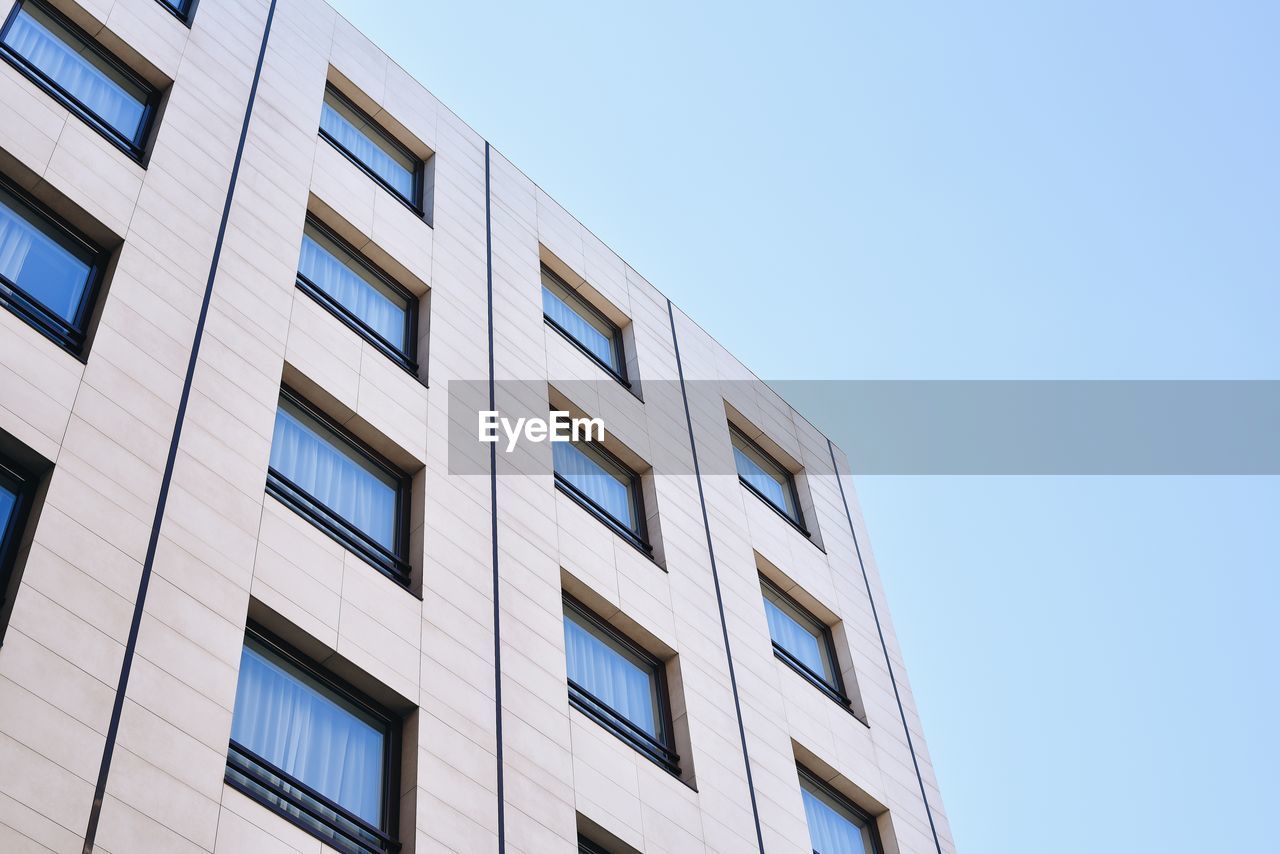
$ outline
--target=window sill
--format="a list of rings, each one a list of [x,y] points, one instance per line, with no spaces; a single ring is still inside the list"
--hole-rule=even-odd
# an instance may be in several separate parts
[[[870,728],[870,724],[853,710],[851,700],[842,692],[834,688],[802,663],[798,661],[785,650],[774,643],[773,648],[775,657],[816,688],[825,696],[837,705],[865,727]]]
[[[396,365],[416,379],[419,379],[419,364],[407,355],[397,349],[393,345],[304,277],[299,275],[296,281],[296,286],[328,311]]]
[[[163,0],[157,0],[157,3],[187,28],[190,29],[192,25],[192,20],[198,0],[194,0],[185,11],[180,11],[168,3]]]
[[[0,304],[11,311],[28,325],[60,348],[84,363],[84,334],[47,311],[24,293],[22,289],[0,277]]]
[[[602,522],[622,539],[650,560],[657,564],[654,558],[652,545],[606,511],[557,473],[554,477],[556,488]]]
[[[809,530],[790,516],[783,510],[778,507],[766,496],[739,474],[740,484],[758,498],[771,510],[787,523],[791,527],[801,534],[816,548],[824,554],[827,552],[818,544]]]
[[[320,128],[319,135],[344,157],[404,206],[428,227],[433,228],[426,219],[425,206],[420,202],[416,202],[407,198],[328,133]],[[419,192],[421,192],[421,168],[416,174],[415,180],[419,183]]]
[[[319,503],[306,494],[303,490],[273,469],[269,469],[266,490],[267,494],[275,498],[322,531],[348,550],[408,591],[411,570],[407,562],[374,543],[343,520],[324,511]]]
[[[572,706],[613,734],[646,758],[680,780],[679,757],[672,750],[632,724],[609,706],[592,695],[570,680],[569,685],[569,701]]]
[[[614,380],[629,391],[639,400],[639,396],[629,379],[622,373],[614,368],[585,346],[553,319],[544,314],[544,323],[549,327],[554,330],[572,346],[603,370]]]

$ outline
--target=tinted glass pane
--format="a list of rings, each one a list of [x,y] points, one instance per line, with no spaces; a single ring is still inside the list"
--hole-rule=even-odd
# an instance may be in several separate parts
[[[618,521],[633,531],[639,532],[633,500],[634,476],[589,447],[569,442],[553,442],[552,446],[554,471],[591,499]]]
[[[107,63],[81,39],[38,7],[26,3],[14,18],[5,39],[6,44],[128,141],[138,142],[148,94],[147,90]]]
[[[735,462],[738,474],[748,483],[767,498],[776,507],[794,520],[799,520],[790,486],[791,482],[790,474],[784,469],[735,432],[732,434]]]
[[[11,518],[17,503],[17,493],[4,480],[0,480],[0,546],[3,546],[10,529]],[[4,567],[0,566],[0,572]]]
[[[544,314],[582,346],[616,371],[621,371],[620,359],[615,344],[615,333],[611,325],[598,317],[556,279],[544,271],[542,275]]]
[[[299,263],[299,273],[319,289],[326,293],[393,346],[403,351],[405,346],[407,302],[344,249],[308,223],[305,229]]]
[[[813,671],[834,685],[835,681],[834,671],[829,660],[825,639],[825,633],[793,605],[765,587],[765,609],[772,640]]]
[[[417,160],[391,143],[382,132],[349,106],[331,93],[327,91],[322,109],[321,128],[350,154],[385,181],[406,199],[416,202],[415,175]]]
[[[803,801],[813,849],[816,854],[871,854],[875,851],[868,827],[855,815],[835,799],[802,777],[801,781]]]
[[[91,259],[82,247],[76,247],[60,235],[42,230],[48,226],[30,208],[0,188],[0,278],[16,284],[30,297],[69,323],[74,322],[90,278]],[[0,280],[0,296],[4,296],[5,284]]]
[[[655,680],[651,665],[612,639],[605,636],[566,607],[564,624],[568,677],[593,696],[606,704],[636,726],[656,739],[660,737],[657,725],[658,719]]]
[[[272,652],[251,641],[246,643],[242,654],[231,738],[280,769],[377,827],[382,816],[385,725]]]
[[[395,552],[397,480],[366,459],[320,423],[291,403],[282,399],[277,413],[269,465],[331,511],[347,521],[389,551]]]

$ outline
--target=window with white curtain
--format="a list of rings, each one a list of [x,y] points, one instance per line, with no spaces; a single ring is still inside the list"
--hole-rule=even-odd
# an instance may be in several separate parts
[[[778,657],[842,705],[849,706],[849,701],[844,694],[830,629],[821,621],[763,577],[761,585],[767,622],[774,650]]]
[[[304,228],[297,278],[298,286],[313,297],[396,362],[416,374],[417,367],[414,358],[416,330],[417,299],[320,223],[309,217]]]
[[[564,280],[544,265],[541,272],[542,282],[542,299],[545,322],[563,335],[621,382],[628,385],[621,333],[618,327],[576,293]]]
[[[802,529],[803,523],[793,477],[790,471],[775,460],[737,428],[730,424],[730,432],[736,468],[741,481],[753,492]]]
[[[598,445],[586,442],[571,442],[555,441],[552,445],[554,475],[557,486],[620,534],[629,542],[648,554],[652,549],[646,537],[639,476]]]
[[[267,490],[376,567],[404,585],[410,580],[406,558],[405,520],[408,498],[408,478],[368,447],[333,424],[289,390],[283,390],[277,411],[270,457]]]
[[[328,86],[324,96],[320,126],[321,135],[374,179],[417,211],[422,211],[422,161],[398,142],[333,87]]]
[[[874,818],[852,804],[808,771],[800,767],[799,776],[804,808],[814,854],[881,854],[882,850]]]
[[[396,788],[394,781],[397,722],[392,715],[311,665],[297,653],[266,634],[250,628],[242,651],[226,773],[226,781],[343,852],[383,852],[397,849],[391,836]]]
[[[603,725],[651,759],[673,773],[678,773],[678,758],[674,752],[663,665],[660,661],[630,641],[567,594],[564,598],[564,631],[570,702],[577,708]]]
[[[0,302],[65,349],[78,354],[83,347],[90,308],[103,266],[104,254],[39,205],[0,180]]]
[[[39,0],[22,0],[13,10],[0,35],[0,53],[21,71],[110,140],[135,158],[141,157],[155,105],[156,91],[69,20]]]

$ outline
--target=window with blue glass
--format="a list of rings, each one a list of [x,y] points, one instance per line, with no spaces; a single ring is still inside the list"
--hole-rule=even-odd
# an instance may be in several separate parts
[[[560,333],[619,381],[628,385],[621,330],[587,302],[560,277],[544,265],[541,272],[542,282],[542,298],[545,322]]]
[[[105,264],[105,254],[42,206],[0,179],[0,303],[66,350],[79,355],[83,350],[90,313]]]
[[[22,0],[14,8],[0,33],[0,54],[20,71],[114,144],[136,159],[141,159],[157,102],[156,90],[69,20],[39,0]]]
[[[278,405],[268,471],[267,490],[366,561],[401,584],[408,585],[411,573],[407,561],[407,521],[410,479],[366,445],[336,425],[289,390],[283,391]]]
[[[0,642],[2,642],[13,596],[18,586],[18,575],[16,571],[17,553],[29,516],[34,495],[35,480],[29,471],[4,457],[0,457]]]
[[[195,0],[158,0],[159,3],[173,15],[183,22],[189,24],[192,12],[195,4]]]
[[[803,768],[798,769],[804,808],[814,854],[883,854],[874,818],[843,797],[815,775]]]
[[[647,554],[653,550],[647,539],[639,476],[597,444],[586,442],[571,442],[557,441],[552,443],[554,475],[557,486],[629,542]]]
[[[736,468],[741,482],[754,493],[804,532],[804,525],[793,475],[789,470],[774,459],[736,427],[729,425]]]
[[[330,85],[326,90],[322,107],[320,134],[343,154],[376,181],[419,213],[423,211],[423,161],[398,142],[348,99]]]
[[[340,851],[364,854],[397,851],[398,847],[391,830],[396,826],[398,737],[399,720],[367,698],[329,676],[286,645],[251,627],[242,651],[225,778],[228,783]]]
[[[841,705],[848,707],[851,703],[845,695],[830,628],[769,581],[762,577],[761,584],[766,617],[775,655]]]
[[[312,218],[308,218],[304,230],[297,276],[297,285],[314,298],[386,355],[412,373],[417,373],[416,351],[417,299],[412,293],[398,284],[331,231]]]
[[[572,705],[602,725],[650,759],[674,774],[679,774],[678,759],[674,747],[663,664],[607,624],[567,594],[564,598],[564,627],[569,695]]]

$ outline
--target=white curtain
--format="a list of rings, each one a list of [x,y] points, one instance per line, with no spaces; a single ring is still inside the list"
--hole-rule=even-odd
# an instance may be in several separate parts
[[[390,551],[395,551],[396,485],[321,435],[308,419],[283,402],[277,412],[270,461],[270,465],[326,507],[349,522]]]
[[[593,500],[615,518],[634,531],[636,526],[629,486],[608,472],[581,450],[569,442],[554,442],[553,447],[553,463],[555,471]]]
[[[5,40],[14,51],[25,58],[130,141],[135,138],[146,106],[50,30],[24,8],[14,20]]]
[[[6,196],[0,192],[0,276],[22,287],[24,291],[51,311],[71,322],[79,306],[88,275],[88,265],[51,240],[6,203]]]
[[[568,676],[589,693],[609,706],[642,730],[657,738],[658,732],[655,719],[652,677],[651,672],[636,665],[566,614],[564,625]]]
[[[406,198],[414,200],[414,173],[407,169],[326,102],[322,108],[321,128],[332,137],[358,160],[367,166]]]
[[[746,453],[735,445],[733,449],[738,473],[745,480],[778,507],[789,515],[793,515],[789,492],[786,485],[768,472]]]
[[[613,339],[603,333],[581,316],[563,299],[544,284],[543,289],[543,302],[544,314],[551,319],[580,344],[607,364],[618,369],[613,348]]]
[[[830,678],[821,651],[821,641],[799,623],[789,616],[772,601],[766,598],[765,605],[768,624],[772,640],[776,642],[817,674]]]
[[[866,837],[863,829],[805,788],[801,791],[813,849],[816,854],[869,854],[870,848],[866,843]]]
[[[397,348],[403,349],[406,323],[404,306],[394,302],[309,235],[304,235],[299,265],[300,272],[316,286],[327,293]]]
[[[235,741],[375,826],[380,826],[382,813],[383,749],[385,734],[257,650],[247,646],[243,649],[231,735]]]

